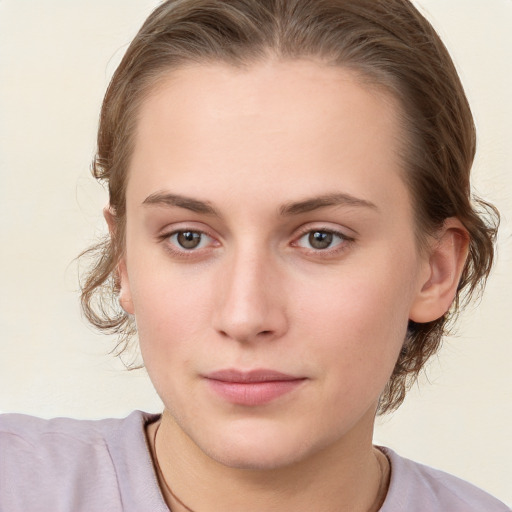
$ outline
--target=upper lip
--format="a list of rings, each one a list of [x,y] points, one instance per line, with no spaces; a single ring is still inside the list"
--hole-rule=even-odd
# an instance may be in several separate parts
[[[261,382],[282,381],[301,380],[305,377],[299,377],[268,369],[258,369],[247,371],[242,371],[234,369],[223,369],[206,374],[205,377],[212,380],[216,380],[225,382],[240,383],[254,383]]]

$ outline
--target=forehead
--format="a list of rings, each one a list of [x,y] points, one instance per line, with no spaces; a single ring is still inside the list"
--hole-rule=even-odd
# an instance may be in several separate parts
[[[221,181],[234,193],[237,187],[252,188],[264,194],[266,190],[275,195],[272,185],[286,188],[290,195],[307,187],[311,193],[325,193],[335,179],[346,193],[360,195],[365,188],[369,194],[387,195],[390,200],[395,193],[392,186],[382,190],[382,180],[401,185],[401,181],[387,178],[399,178],[401,162],[398,153],[401,131],[398,120],[398,107],[394,99],[385,92],[367,84],[353,71],[312,61],[276,61],[271,60],[240,69],[226,64],[191,65],[174,70],[160,80],[142,104],[139,114],[134,150],[129,172],[128,190],[151,193],[162,187],[184,186],[187,194],[215,187]]]

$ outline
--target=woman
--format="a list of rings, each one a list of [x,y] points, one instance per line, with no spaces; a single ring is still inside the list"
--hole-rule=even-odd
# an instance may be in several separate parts
[[[167,1],[150,16],[130,46],[107,91],[102,110],[94,175],[109,184],[109,206],[104,210],[111,237],[92,251],[99,255],[83,286],[82,305],[89,320],[100,329],[119,332],[122,345],[136,332],[147,371],[166,408],[160,417],[135,413],[126,419],[83,422],[10,416],[3,418],[0,505],[7,510],[74,510],[273,511],[509,510],[505,505],[459,479],[403,459],[389,449],[372,446],[374,417],[399,407],[411,382],[438,347],[448,320],[456,314],[460,302],[485,281],[492,263],[495,227],[482,219],[470,201],[469,172],[475,152],[474,124],[462,87],[446,50],[429,24],[408,1],[237,1]]]

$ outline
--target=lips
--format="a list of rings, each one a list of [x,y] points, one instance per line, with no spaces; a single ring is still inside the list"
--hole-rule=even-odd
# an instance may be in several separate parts
[[[210,389],[219,397],[233,404],[249,406],[254,406],[266,404],[286,394],[291,392],[305,382],[306,378],[302,377],[298,377],[273,370],[259,369],[246,372],[232,369],[227,369],[209,373],[204,377]]]

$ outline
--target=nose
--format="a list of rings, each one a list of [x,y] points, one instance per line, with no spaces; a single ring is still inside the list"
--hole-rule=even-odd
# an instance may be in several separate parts
[[[223,336],[245,344],[257,341],[277,339],[285,333],[288,327],[285,292],[278,266],[269,255],[253,253],[249,254],[245,251],[226,260],[222,274],[219,278],[214,316],[214,328]]]

